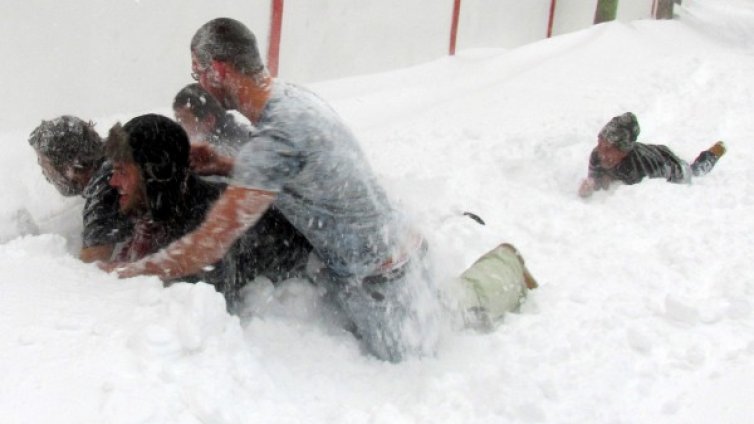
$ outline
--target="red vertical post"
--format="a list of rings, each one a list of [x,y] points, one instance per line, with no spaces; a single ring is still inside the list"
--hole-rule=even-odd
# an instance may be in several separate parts
[[[652,18],[656,19],[657,17],[657,0],[653,0],[652,5],[652,9],[651,14]]]
[[[450,36],[449,55],[455,55],[457,34],[458,26],[460,11],[461,0],[454,0],[453,11],[452,16]]]
[[[281,37],[284,0],[271,0],[271,19],[268,46],[267,58],[268,70],[274,78],[278,75],[279,65],[279,58]]]
[[[552,35],[552,31],[554,23],[554,19],[556,7],[556,4],[557,0],[551,0],[547,30],[547,38],[550,38]]]

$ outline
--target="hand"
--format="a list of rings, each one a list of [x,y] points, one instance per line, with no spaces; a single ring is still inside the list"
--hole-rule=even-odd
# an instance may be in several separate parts
[[[214,148],[209,143],[195,143],[191,145],[190,156],[190,166],[193,171],[200,175],[213,175],[213,171],[218,155]]]
[[[111,262],[97,261],[95,263],[97,267],[104,271],[108,273],[110,273],[117,268],[124,265],[126,263],[115,261]]]
[[[578,191],[579,196],[583,198],[589,197],[595,191],[596,187],[596,183],[594,179],[590,178],[587,178],[583,180],[581,185]]]
[[[104,271],[109,273],[116,272],[119,278],[129,278],[144,274],[146,270],[144,266],[137,262],[132,263],[124,262],[115,261],[111,262],[97,262],[96,265]]]

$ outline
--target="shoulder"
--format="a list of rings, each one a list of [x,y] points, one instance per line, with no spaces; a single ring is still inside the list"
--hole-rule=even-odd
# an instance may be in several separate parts
[[[113,171],[112,163],[109,161],[104,161],[95,172],[86,186],[82,194],[85,199],[90,199],[101,195],[108,192],[115,192],[115,189],[110,186],[109,181]]]

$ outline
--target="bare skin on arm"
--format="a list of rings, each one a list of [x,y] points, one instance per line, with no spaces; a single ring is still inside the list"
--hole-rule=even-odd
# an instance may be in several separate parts
[[[161,251],[135,262],[126,264],[118,263],[104,264],[100,266],[107,271],[115,270],[121,279],[139,275],[155,275],[164,280],[168,280],[198,273],[204,268],[213,264],[222,258],[234,242],[249,228],[254,225],[274,201],[277,193],[267,191],[230,186],[223,194],[208,213],[203,224],[194,231],[177,240]]]
[[[191,169],[199,175],[206,176],[212,175],[217,176],[229,176],[233,168],[234,162],[233,158],[220,153],[208,143],[195,143],[191,145],[190,160]]]

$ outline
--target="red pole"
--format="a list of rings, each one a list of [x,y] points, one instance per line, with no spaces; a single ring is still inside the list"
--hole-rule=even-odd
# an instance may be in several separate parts
[[[457,34],[459,17],[460,11],[461,0],[454,0],[453,12],[452,17],[450,37],[449,55],[455,55]]]
[[[657,0],[653,0],[652,6],[652,10],[651,14],[652,18],[656,19],[657,17]]]
[[[550,38],[552,35],[552,31],[554,22],[554,18],[557,0],[551,0],[548,23],[547,32],[547,38]]]
[[[269,71],[274,78],[278,75],[279,65],[279,58],[281,37],[284,0],[272,0],[271,22],[268,46],[267,62]]]

